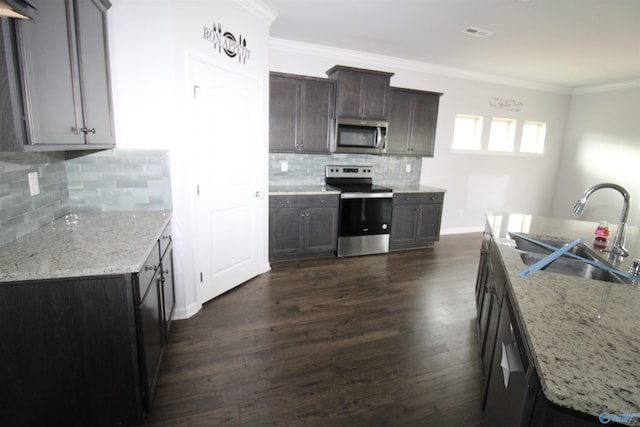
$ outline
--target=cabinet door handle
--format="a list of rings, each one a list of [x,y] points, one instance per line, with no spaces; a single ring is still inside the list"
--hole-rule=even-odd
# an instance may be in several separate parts
[[[86,135],[90,133],[94,134],[96,133],[96,129],[94,128],[90,128],[84,127],[79,130],[82,132]]]
[[[158,267],[155,265],[151,266],[145,265],[144,267],[144,271],[149,271],[151,270],[156,271]]]

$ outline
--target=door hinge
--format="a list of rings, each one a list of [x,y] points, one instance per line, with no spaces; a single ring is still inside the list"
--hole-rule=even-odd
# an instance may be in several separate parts
[[[200,272],[200,281],[202,284],[203,280],[203,274],[204,273]]]

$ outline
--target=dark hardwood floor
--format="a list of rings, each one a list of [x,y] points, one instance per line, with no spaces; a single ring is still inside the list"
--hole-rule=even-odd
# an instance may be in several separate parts
[[[157,388],[153,408],[144,425],[189,426],[193,425],[296,426],[482,426],[480,368],[476,341],[474,289],[482,233],[442,236],[435,248],[353,258],[310,260],[272,264],[272,270],[209,302],[191,319],[174,321]]]

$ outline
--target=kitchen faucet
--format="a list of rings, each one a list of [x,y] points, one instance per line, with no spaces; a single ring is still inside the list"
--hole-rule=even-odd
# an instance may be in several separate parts
[[[585,191],[582,198],[578,200],[573,209],[576,214],[581,214],[591,194],[596,191],[603,188],[610,188],[616,190],[621,193],[624,199],[620,221],[613,242],[609,257],[609,261],[616,263],[621,260],[621,258],[629,255],[629,252],[624,248],[625,240],[625,230],[631,202],[631,198],[628,192],[622,187],[616,184],[610,183],[600,183],[592,186]]]

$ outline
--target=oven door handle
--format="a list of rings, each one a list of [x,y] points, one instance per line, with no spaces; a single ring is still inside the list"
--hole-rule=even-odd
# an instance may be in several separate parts
[[[352,193],[346,192],[341,194],[341,199],[350,199],[383,198],[393,198],[393,192],[363,193]]]

